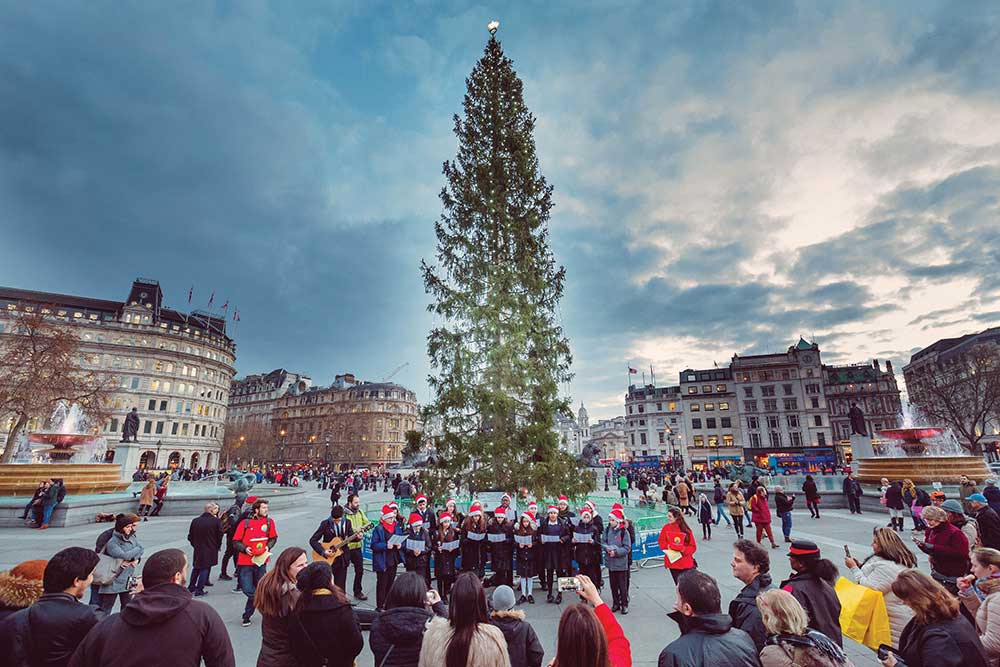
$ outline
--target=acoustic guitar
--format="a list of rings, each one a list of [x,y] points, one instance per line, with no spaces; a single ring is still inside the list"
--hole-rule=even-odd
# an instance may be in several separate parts
[[[319,554],[312,550],[312,561],[325,561],[331,564],[339,558],[347,547],[348,543],[355,540],[367,532],[374,529],[376,523],[370,523],[348,536],[344,537],[337,537],[325,542],[319,542],[324,551],[329,550],[333,552],[333,556],[327,557]]]

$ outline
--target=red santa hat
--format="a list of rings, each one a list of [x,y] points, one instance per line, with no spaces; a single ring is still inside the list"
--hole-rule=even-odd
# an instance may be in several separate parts
[[[451,522],[453,519],[452,515],[448,512],[446,511],[441,513],[439,517],[439,521],[442,522],[446,521]]]
[[[494,511],[494,516],[498,519],[505,519],[506,517],[507,511],[505,507],[501,505],[497,507]]]
[[[531,512],[532,511],[527,511],[522,514],[523,517],[527,517],[533,526],[537,526],[537,519],[535,513]]]
[[[480,501],[476,500],[471,503],[469,512],[470,516],[482,516],[482,506]]]
[[[411,528],[418,527],[422,527],[423,523],[423,517],[418,513],[412,512],[409,517],[408,523]]]
[[[614,519],[620,523],[624,523],[624,515],[621,510],[613,509],[609,514],[610,518]]]
[[[425,495],[421,493],[419,493],[415,498],[415,503],[419,504],[421,502],[427,502],[427,499]]]
[[[547,513],[555,512],[558,513],[560,509],[555,505],[551,505],[550,503],[547,508]]]
[[[396,513],[392,506],[387,504],[382,507],[381,519],[384,521],[392,521],[395,517]]]
[[[506,500],[510,501],[511,500],[511,496],[507,493],[505,491],[501,497],[501,502],[506,499]]]
[[[623,506],[620,503],[616,502],[612,505],[612,510],[624,510]]]
[[[530,501],[527,507],[528,511],[533,512],[537,512],[538,508],[538,505],[536,501]]]
[[[396,501],[392,501],[387,505],[394,510],[398,510],[399,509],[399,505]]]
[[[566,495],[560,495],[558,499],[559,504],[568,504],[568,499]]]
[[[449,505],[453,505],[457,507],[457,503],[455,499],[453,498],[448,498],[446,501],[445,506],[448,507]]]
[[[588,499],[584,504],[585,507],[589,507],[591,509],[592,513],[596,513],[597,509],[597,508],[596,504],[592,501]]]
[[[585,505],[580,510],[581,519],[585,513],[586,514],[592,517],[593,515],[593,511],[589,506]]]

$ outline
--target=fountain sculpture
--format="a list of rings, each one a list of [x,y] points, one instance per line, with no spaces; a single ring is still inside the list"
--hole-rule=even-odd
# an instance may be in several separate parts
[[[946,485],[958,485],[961,474],[980,482],[990,474],[982,457],[966,454],[950,432],[940,427],[913,427],[880,430],[875,434],[882,441],[875,446],[875,456],[858,458],[857,477],[861,483],[878,486],[882,477],[892,480],[911,479],[916,485],[925,485],[937,482]]]

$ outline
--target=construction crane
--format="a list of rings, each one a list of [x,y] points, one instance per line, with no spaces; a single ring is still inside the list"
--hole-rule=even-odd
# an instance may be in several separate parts
[[[393,378],[397,374],[402,370],[408,366],[409,366],[409,362],[405,362],[394,369],[387,375],[382,378],[381,382],[386,382]]]

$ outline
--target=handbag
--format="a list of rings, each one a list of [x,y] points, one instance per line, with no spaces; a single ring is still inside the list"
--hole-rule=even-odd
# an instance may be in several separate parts
[[[93,584],[100,585],[106,585],[113,582],[121,570],[124,559],[111,557],[105,553],[106,547],[106,543],[98,553],[99,557],[99,561],[93,572]]]

